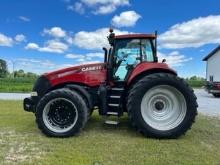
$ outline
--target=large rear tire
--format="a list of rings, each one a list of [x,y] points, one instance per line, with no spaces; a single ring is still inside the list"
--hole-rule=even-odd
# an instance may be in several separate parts
[[[45,135],[55,137],[69,137],[78,134],[83,127],[84,127],[86,122],[87,122],[88,112],[88,108],[83,98],[77,93],[68,89],[59,89],[50,92],[43,97],[38,104],[36,110],[36,122],[38,126],[38,127]]]
[[[136,129],[144,135],[149,137],[160,138],[176,138],[182,135],[191,128],[197,114],[197,106],[196,97],[193,91],[184,80],[174,75],[166,73],[155,73],[147,76],[138,81],[132,88],[129,93],[128,98],[127,104],[128,114],[132,124]]]

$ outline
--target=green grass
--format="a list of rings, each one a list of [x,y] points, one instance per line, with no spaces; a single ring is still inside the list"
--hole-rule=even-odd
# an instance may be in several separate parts
[[[30,92],[32,90],[34,82],[35,82],[35,79],[31,78],[14,78],[16,79],[10,78],[0,78],[0,92]]]
[[[122,118],[120,126],[104,126],[100,117],[95,113],[87,124],[85,129],[78,136],[64,139],[54,138],[47,138],[36,127],[34,115],[23,111],[21,101],[0,101],[0,164],[37,164],[82,165],[124,165],[169,164],[173,165],[180,164],[190,165],[191,164],[219,164],[220,160],[220,120],[216,118],[205,117],[201,115],[199,115],[196,122],[193,126],[191,131],[187,132],[187,134],[176,140],[160,140],[145,138],[131,129],[128,125],[129,122],[127,117]]]

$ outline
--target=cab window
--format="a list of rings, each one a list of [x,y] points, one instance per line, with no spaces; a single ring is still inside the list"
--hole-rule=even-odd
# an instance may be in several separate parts
[[[124,80],[129,70],[133,68],[142,61],[153,62],[154,60],[152,45],[150,40],[146,39],[128,39],[126,40],[118,40],[116,43],[115,51],[114,56],[114,64],[115,62],[114,71],[114,79],[122,81]],[[141,58],[142,56],[142,60]]]

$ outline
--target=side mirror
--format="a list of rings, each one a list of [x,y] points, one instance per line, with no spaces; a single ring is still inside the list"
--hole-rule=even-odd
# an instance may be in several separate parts
[[[163,58],[162,63],[165,63],[166,61],[166,59],[164,59]]]

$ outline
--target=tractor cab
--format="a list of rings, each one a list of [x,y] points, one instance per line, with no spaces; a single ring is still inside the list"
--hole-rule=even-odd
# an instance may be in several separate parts
[[[156,46],[157,45],[156,38],[157,34],[135,34],[121,35],[115,36],[112,29],[110,29],[110,35],[108,36],[108,40],[111,47],[108,53],[106,48],[102,48],[105,50],[105,61],[103,61],[107,64],[108,72],[108,80],[117,81],[126,81],[128,78],[132,70],[139,64],[144,62],[155,63],[153,62],[158,62]]]

